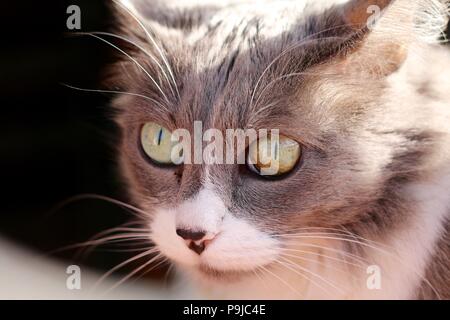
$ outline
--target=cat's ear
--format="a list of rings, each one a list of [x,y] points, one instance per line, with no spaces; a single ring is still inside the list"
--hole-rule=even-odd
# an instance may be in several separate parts
[[[385,76],[394,72],[402,65],[406,58],[412,42],[414,38],[415,24],[414,19],[418,9],[417,3],[422,0],[352,0],[341,7],[341,12],[344,22],[359,35],[351,47],[341,66],[350,72],[354,71],[379,76]]]
[[[355,29],[363,29],[372,27],[385,12],[387,8],[395,2],[395,0],[351,0],[342,7],[342,14],[345,22],[350,26]]]
[[[345,23],[362,35],[355,44],[355,50],[348,55],[345,60],[345,65],[347,70],[383,76],[388,75],[396,71],[403,63],[407,56],[414,27],[413,17],[414,13],[413,4],[414,1],[392,0],[352,0],[343,7],[342,12]]]

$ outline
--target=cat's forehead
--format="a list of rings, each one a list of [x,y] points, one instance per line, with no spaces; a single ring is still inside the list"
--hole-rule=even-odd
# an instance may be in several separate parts
[[[197,12],[204,12],[205,16],[195,27],[179,30],[170,30],[171,20],[155,22],[161,30],[155,34],[165,49],[169,63],[180,67],[174,71],[181,93],[181,100],[172,106],[174,117],[199,120],[214,119],[216,114],[222,114],[232,127],[252,125],[252,115],[260,109],[278,116],[283,115],[289,117],[289,113],[286,107],[289,91],[289,86],[295,80],[301,80],[301,76],[289,77],[289,74],[303,71],[303,64],[309,63],[320,56],[318,41],[301,41],[326,26],[317,25],[314,13],[321,14],[326,6],[313,6],[315,2],[303,1],[293,7],[289,1],[269,1],[269,6],[256,6],[250,1],[241,1],[230,7],[224,8],[189,5],[172,12],[170,6],[164,10],[170,11],[171,19],[191,20],[202,15]],[[180,41],[173,41],[177,36]]]
[[[197,54],[204,52],[201,59],[205,64],[220,63],[220,57],[225,48],[239,47],[244,50],[255,46],[255,41],[263,41],[284,36],[290,36],[300,40],[326,27],[327,19],[317,19],[328,9],[347,0],[283,0],[234,1],[230,0],[221,2],[205,0],[201,1],[172,1],[159,9],[155,9],[145,17],[150,24],[155,23],[166,28],[171,32],[175,31],[181,32],[183,42],[188,44],[197,50]]]
[[[145,114],[162,114],[162,124],[170,128],[190,128],[195,120],[203,121],[204,125],[222,130],[230,128],[244,128],[311,127],[309,131],[318,133],[311,126],[320,121],[307,115],[319,118],[321,113],[304,110],[299,113],[299,108],[310,108],[315,104],[304,101],[315,95],[308,87],[311,83],[308,78],[309,68],[325,60],[338,51],[340,40],[336,41],[336,34],[327,32],[337,22],[335,12],[327,9],[337,2],[320,1],[299,1],[294,7],[291,1],[268,1],[269,5],[257,6],[251,1],[239,1],[228,7],[207,5],[172,6],[170,2],[162,6],[151,7],[145,1],[139,11],[146,19],[146,25],[153,39],[148,38],[137,25],[125,26],[128,33],[133,32],[153,58],[139,50],[134,51],[136,59],[143,65],[146,72],[129,61],[128,73],[119,75],[126,90],[134,92],[144,93],[159,102],[142,108],[127,108],[126,112],[141,118]],[[304,97],[298,97],[297,93],[303,93]],[[153,79],[148,80],[147,71]]]
[[[328,9],[349,0],[239,0],[215,1],[207,0],[185,1],[175,0],[150,2],[143,0],[122,0],[127,6],[131,6],[136,14],[144,23],[151,33],[154,33],[156,42],[160,42],[169,51],[183,59],[183,54],[175,49],[192,50],[190,60],[195,59],[197,71],[222,63],[222,58],[233,49],[238,49],[244,50],[254,48],[258,41],[266,41],[272,39],[279,39],[283,42],[298,41],[337,23],[329,20],[337,17],[329,17],[324,14]]]
[[[244,3],[218,10],[206,17],[202,24],[190,33],[186,39],[190,43],[194,43],[206,40],[211,42],[212,46],[210,49],[219,48],[223,45],[232,45],[234,42],[244,48],[252,46],[251,41],[242,41],[254,38],[265,39],[278,36],[290,29],[304,14],[306,2],[301,3],[294,8],[290,7],[285,1],[271,2],[265,6],[256,6],[251,3]],[[198,7],[199,12],[202,12],[202,8]]]

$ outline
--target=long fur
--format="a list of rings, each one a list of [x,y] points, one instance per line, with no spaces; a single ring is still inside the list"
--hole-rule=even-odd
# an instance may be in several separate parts
[[[119,155],[123,173],[135,202],[152,216],[147,223],[152,230],[150,237],[161,251],[186,271],[197,286],[205,289],[208,297],[247,298],[281,298],[416,299],[450,298],[449,223],[450,207],[450,80],[445,71],[450,64],[449,49],[439,45],[448,19],[449,2],[436,0],[348,1],[158,1],[137,0],[115,5],[118,35],[129,40],[122,44],[134,59],[119,54],[117,63],[111,67],[105,83],[115,90],[130,93],[119,96],[114,103],[122,133]],[[145,122],[156,122],[171,131],[181,127],[191,130],[194,120],[201,120],[205,128],[279,128],[282,134],[297,140],[303,147],[302,164],[284,179],[268,181],[255,176],[240,166],[195,165],[161,168],[150,163],[139,150],[139,130]],[[202,255],[195,254],[175,232],[180,227],[203,230],[214,238]],[[372,30],[364,25],[368,2],[383,5],[382,15]],[[374,291],[367,286],[368,270],[374,266],[381,270],[383,287]],[[160,84],[156,88],[148,74]]]

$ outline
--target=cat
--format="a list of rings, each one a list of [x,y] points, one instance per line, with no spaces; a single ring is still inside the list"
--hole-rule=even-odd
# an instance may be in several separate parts
[[[196,290],[198,297],[221,299],[450,299],[450,75],[450,51],[438,43],[448,19],[448,2],[432,0],[345,0],[175,1],[128,0],[113,2],[115,34],[95,34],[100,39],[114,38],[119,41],[117,61],[109,67],[103,83],[118,96],[112,102],[121,135],[117,149],[121,172],[132,199],[140,209],[148,237],[160,254],[172,261]],[[201,121],[204,129],[278,129],[281,137],[295,148],[294,162],[284,156],[289,165],[283,174],[265,177],[247,164],[169,163],[164,136],[180,128],[192,133],[194,121]]]

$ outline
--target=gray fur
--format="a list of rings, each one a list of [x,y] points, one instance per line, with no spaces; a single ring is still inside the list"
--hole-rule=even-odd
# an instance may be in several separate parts
[[[111,68],[107,83],[112,88],[142,94],[161,102],[163,107],[135,97],[123,96],[115,101],[122,132],[121,163],[132,193],[138,202],[149,201],[162,206],[172,206],[194,196],[204,181],[205,165],[187,165],[171,169],[153,166],[146,161],[137,148],[140,124],[153,120],[170,129],[183,128],[192,129],[193,120],[202,120],[206,128],[279,128],[281,133],[296,139],[303,144],[303,158],[300,166],[288,176],[277,181],[256,177],[240,165],[217,165],[209,168],[210,182],[221,190],[221,197],[231,212],[243,215],[260,228],[274,235],[288,232],[304,226],[342,228],[369,239],[379,240],[401,228],[414,214],[416,204],[411,196],[403,191],[406,185],[418,182],[448,167],[450,143],[450,80],[443,74],[450,65],[450,53],[443,48],[414,39],[405,39],[408,29],[406,25],[394,24],[389,18],[372,32],[348,25],[343,5],[320,7],[313,1],[300,10],[279,10],[277,24],[287,24],[279,35],[270,35],[273,21],[265,16],[268,12],[242,9],[236,0],[231,4],[197,6],[183,8],[166,1],[136,1],[136,8],[146,20],[146,25],[165,54],[174,74],[180,97],[171,90],[160,68],[139,50],[132,46],[127,49],[161,84],[170,102],[163,101],[160,93],[131,61],[122,58]],[[442,297],[450,298],[450,256],[447,227],[430,264],[426,274]],[[116,7],[120,33],[144,47],[159,60],[159,54],[136,23]],[[434,298],[436,294],[423,285],[417,289],[417,298]],[[397,46],[409,46],[409,57],[396,57],[401,53]],[[255,95],[254,90],[263,70],[276,59],[259,83]],[[363,248],[347,248],[363,255]],[[399,33],[386,33],[390,26]],[[283,78],[292,72],[298,75]],[[413,61],[423,61],[420,66]]]

